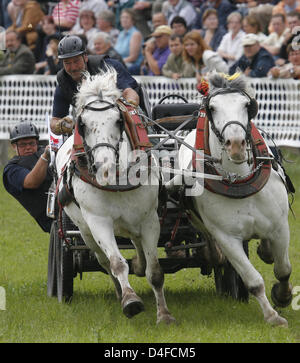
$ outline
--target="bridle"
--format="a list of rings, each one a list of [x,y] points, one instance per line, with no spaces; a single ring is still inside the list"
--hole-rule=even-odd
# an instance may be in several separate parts
[[[230,125],[235,124],[242,127],[245,132],[246,136],[245,138],[247,143],[251,141],[251,119],[256,116],[257,110],[257,105],[256,100],[251,97],[248,93],[239,89],[231,88],[223,88],[225,89],[220,89],[207,96],[205,100],[205,106],[207,117],[210,122],[211,128],[214,133],[218,139],[221,145],[225,145],[224,133],[226,128]],[[209,103],[210,103],[211,98],[221,94],[227,94],[230,93],[238,93],[248,98],[249,101],[247,105],[248,117],[248,121],[245,127],[240,121],[236,120],[229,120],[224,126],[221,131],[218,130],[215,124],[211,111]]]
[[[121,136],[117,145],[117,147],[109,143],[98,143],[91,147],[86,143],[85,139],[85,135],[84,131],[85,125],[82,120],[82,115],[85,110],[97,111],[102,112],[114,108],[120,109],[119,108],[118,104],[107,101],[103,99],[101,94],[100,97],[101,97],[91,101],[82,107],[79,115],[77,121],[78,134],[82,137],[84,150],[87,160],[89,173],[93,175],[97,172],[97,168],[95,164],[94,159],[93,152],[98,148],[103,147],[107,147],[113,149],[116,155],[116,162],[118,165],[119,159],[119,145],[122,140],[122,136],[124,128],[124,121],[122,117],[118,120],[120,127],[120,134]],[[101,102],[107,104],[107,106],[101,108],[90,106],[95,102]]]

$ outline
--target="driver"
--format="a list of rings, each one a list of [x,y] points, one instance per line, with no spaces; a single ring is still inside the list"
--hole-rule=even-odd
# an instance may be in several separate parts
[[[44,232],[50,232],[51,225],[53,220],[46,216],[47,196],[48,190],[52,181],[52,176],[48,168],[49,158],[48,145],[46,148],[38,146],[39,135],[38,130],[34,124],[30,122],[21,122],[14,127],[10,132],[10,140],[16,154],[6,165],[3,172],[3,183],[5,188],[30,214],[37,222]]]
[[[138,85],[134,78],[128,72],[121,63],[108,57],[97,55],[87,55],[85,46],[83,40],[79,37],[75,35],[66,35],[60,42],[58,46],[58,58],[63,60],[63,68],[58,72],[57,77],[58,84],[56,88],[54,96],[52,117],[50,123],[51,131],[57,135],[66,134],[71,134],[73,127],[73,120],[68,116],[70,105],[75,105],[75,96],[78,90],[78,87],[84,75],[84,71],[88,71],[92,75],[97,74],[100,69],[105,70],[106,65],[113,66],[117,71],[117,87],[123,91],[123,96],[127,102],[135,106],[139,105]]]

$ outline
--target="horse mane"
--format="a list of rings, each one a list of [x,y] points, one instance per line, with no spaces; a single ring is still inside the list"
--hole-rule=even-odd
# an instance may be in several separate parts
[[[254,89],[250,86],[248,81],[244,74],[238,72],[231,76],[227,75],[229,74],[219,73],[214,71],[210,73],[208,78],[209,80],[209,86],[210,92],[214,92],[218,89],[227,88],[237,89],[248,94],[252,97],[254,97]]]
[[[95,75],[90,75],[87,71],[85,74],[81,85],[76,96],[76,111],[80,110],[86,103],[86,99],[92,96],[108,97],[112,97],[116,99],[120,98],[122,93],[117,87],[117,72],[114,68],[107,65],[105,70],[99,69],[99,73]]]

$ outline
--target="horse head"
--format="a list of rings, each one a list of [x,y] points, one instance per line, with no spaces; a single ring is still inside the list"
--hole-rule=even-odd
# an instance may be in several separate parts
[[[119,149],[119,145],[122,133],[122,120],[120,120],[120,113],[116,102],[121,96],[121,91],[116,87],[117,75],[116,70],[108,67],[106,71],[102,71],[94,76],[87,75],[82,83],[76,98],[76,112],[78,119],[78,130],[82,137],[86,155],[88,162],[89,172],[95,176],[98,183],[103,186],[116,184],[116,169],[118,161]]]
[[[257,105],[256,101],[250,94],[251,90],[249,90],[245,78],[238,73],[232,76],[216,73],[212,73],[209,78],[210,86],[210,92],[205,101],[205,105],[207,116],[210,122],[210,126],[213,133],[213,138],[218,140],[220,146],[227,153],[229,160],[237,164],[247,161],[247,150],[250,142],[251,132],[251,120],[256,116],[257,110]]]

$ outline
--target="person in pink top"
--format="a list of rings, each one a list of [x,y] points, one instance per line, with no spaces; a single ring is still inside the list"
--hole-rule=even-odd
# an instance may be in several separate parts
[[[77,19],[79,15],[80,5],[81,4],[79,0],[62,0],[54,7],[52,15],[54,19],[55,25],[60,28],[60,30],[64,31],[69,30],[75,25],[76,19]]]

